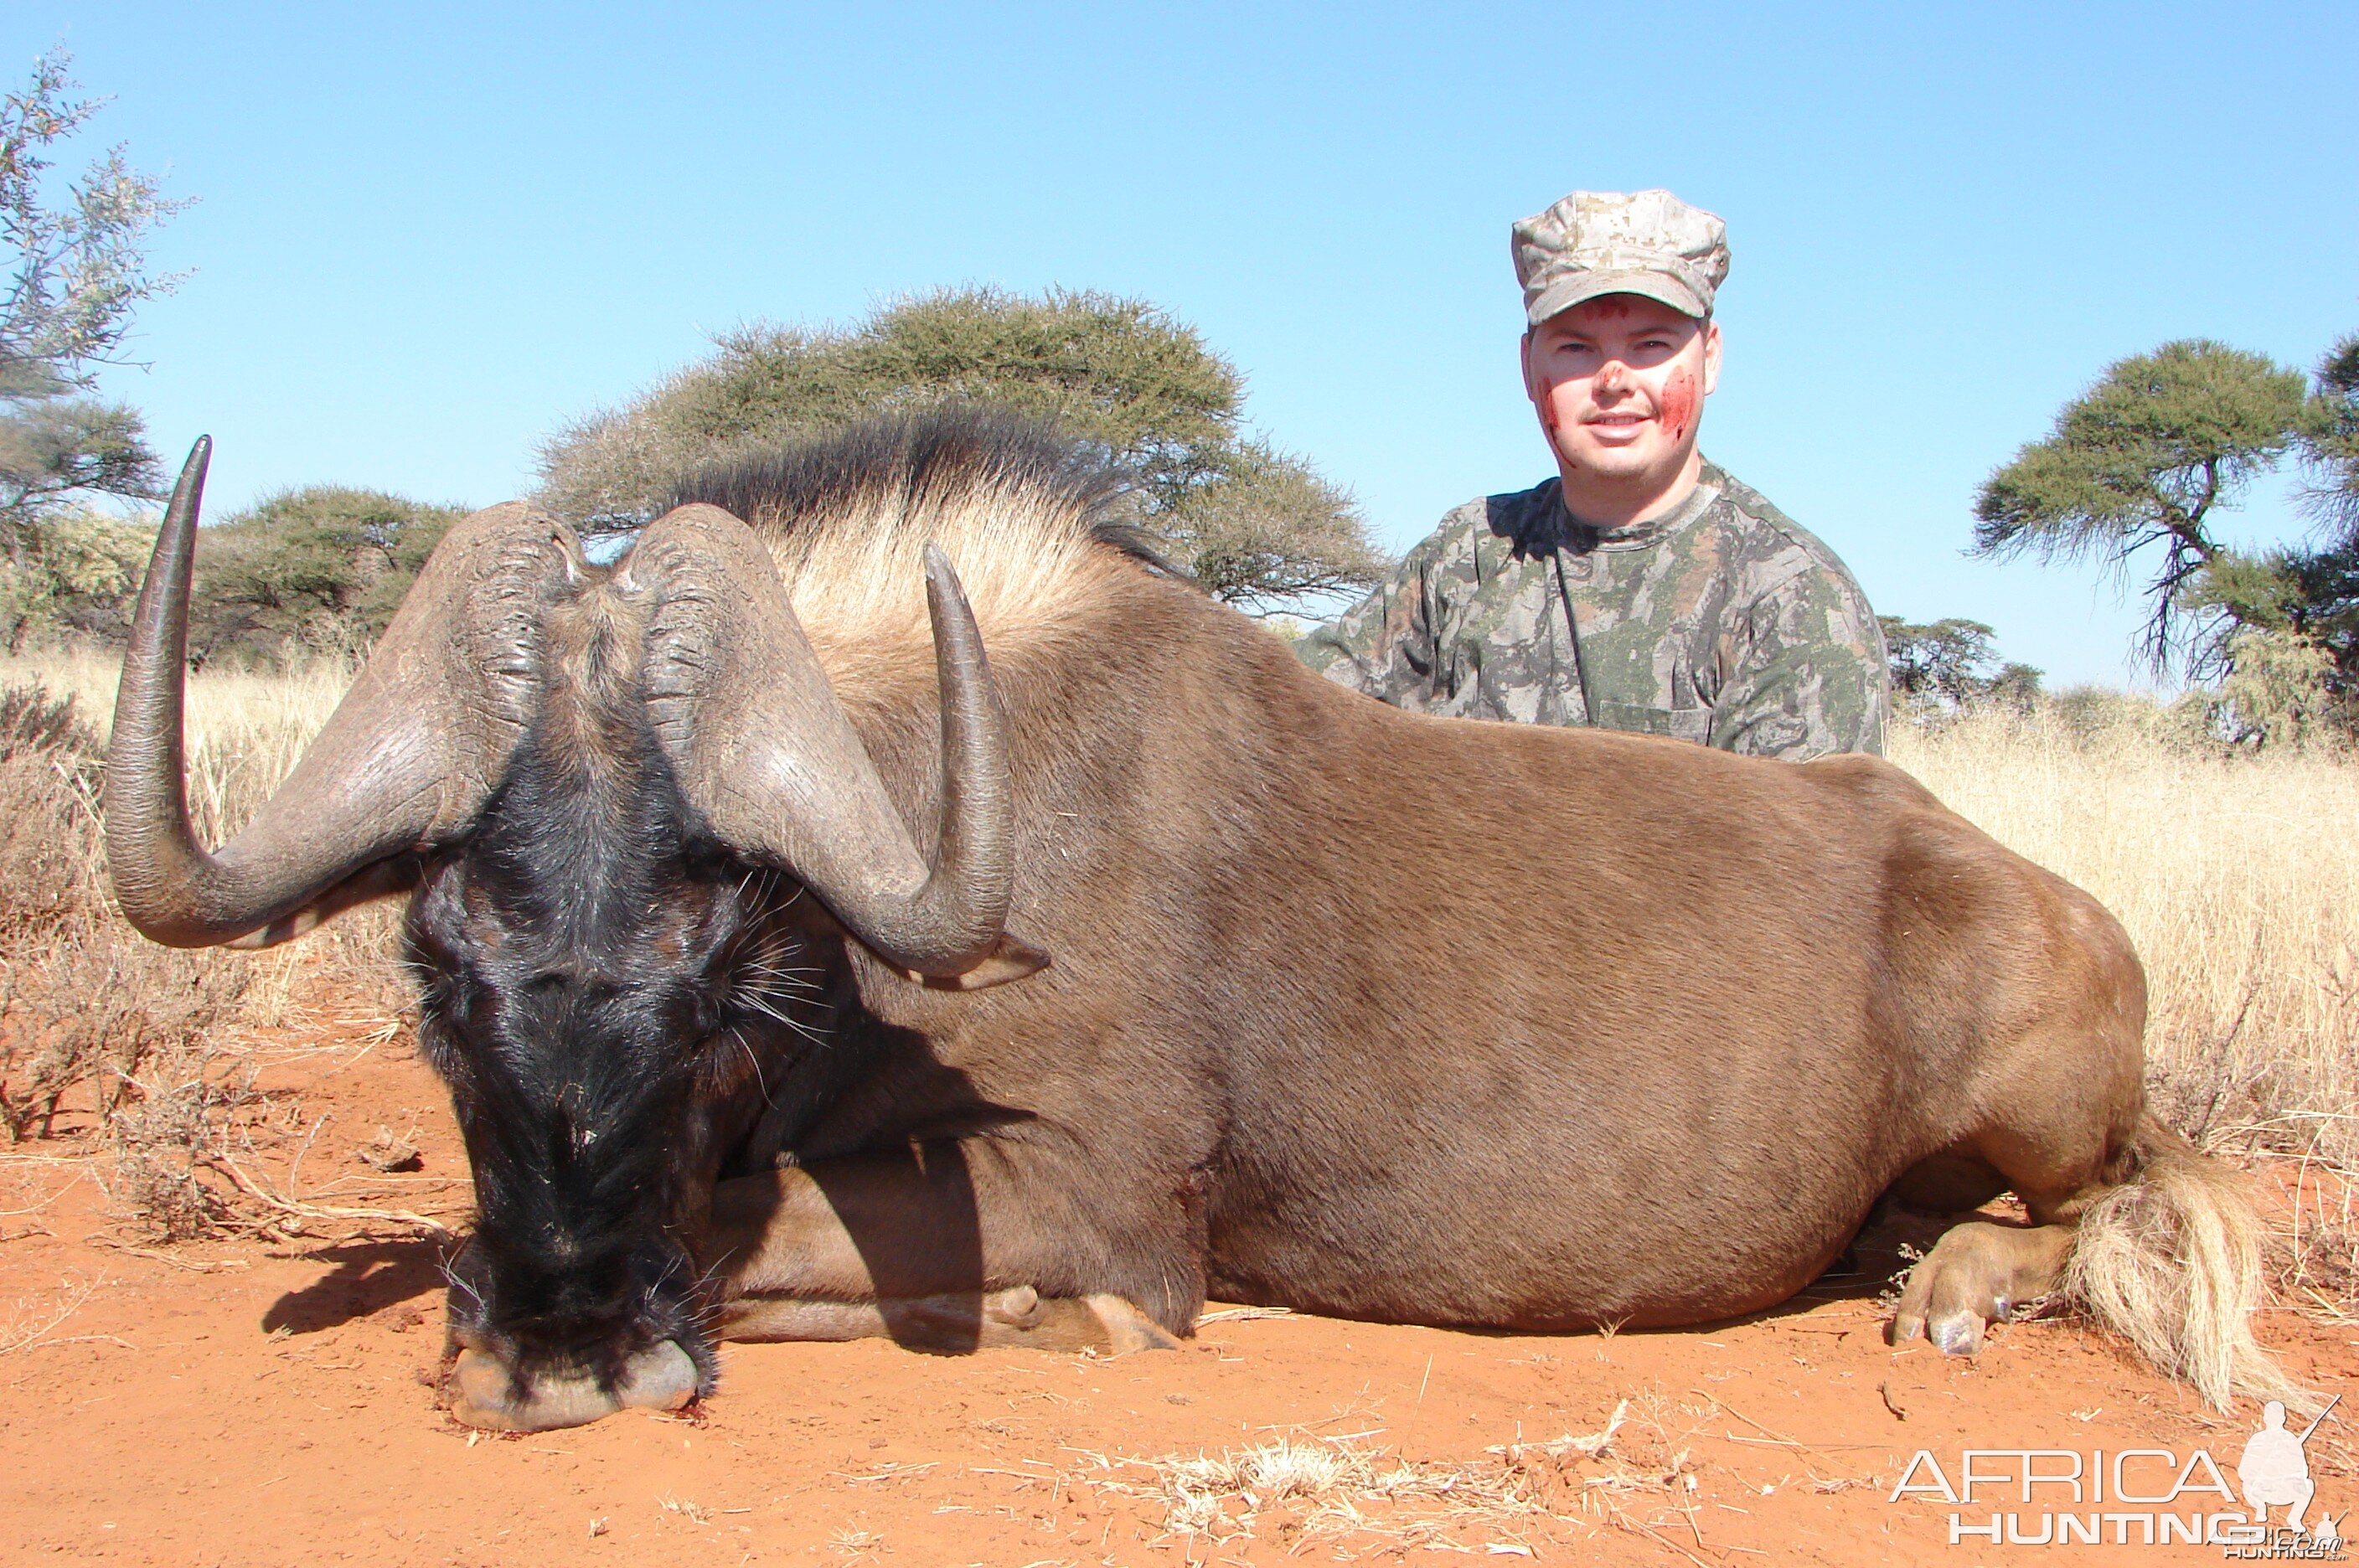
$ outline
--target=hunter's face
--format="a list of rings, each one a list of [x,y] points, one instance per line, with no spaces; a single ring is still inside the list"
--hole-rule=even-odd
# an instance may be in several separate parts
[[[1720,357],[1719,328],[1643,296],[1615,293],[1583,301],[1529,330],[1523,342],[1523,362],[1527,392],[1560,459],[1570,467],[1609,481],[1667,482],[1683,467],[1694,449],[1704,400],[1716,384]]]

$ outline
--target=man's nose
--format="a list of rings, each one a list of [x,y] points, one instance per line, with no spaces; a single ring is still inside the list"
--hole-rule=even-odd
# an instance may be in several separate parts
[[[1600,367],[1595,377],[1595,389],[1602,394],[1620,391],[1623,387],[1627,369],[1619,359],[1609,359]]]

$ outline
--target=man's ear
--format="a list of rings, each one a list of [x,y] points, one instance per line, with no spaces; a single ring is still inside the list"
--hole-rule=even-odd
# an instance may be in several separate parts
[[[1716,321],[1707,318],[1704,333],[1703,394],[1708,397],[1716,390],[1721,367],[1723,345],[1721,330]]]
[[[1536,404],[1540,400],[1532,370],[1531,354],[1534,334],[1533,329],[1527,327],[1520,338],[1518,354],[1520,371],[1527,397]]]

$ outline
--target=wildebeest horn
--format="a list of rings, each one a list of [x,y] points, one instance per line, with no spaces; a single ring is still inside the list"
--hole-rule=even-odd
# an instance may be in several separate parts
[[[306,929],[330,912],[399,885],[379,864],[465,831],[506,768],[528,713],[543,591],[575,569],[580,547],[554,517],[518,503],[482,511],[458,524],[432,553],[354,683],[280,789],[227,844],[210,855],[194,839],[186,807],[182,711],[188,605],[199,505],[212,442],[197,441],[170,500],[135,615],[116,707],[105,788],[105,831],[114,885],[124,912],[145,935],[171,946],[267,945]]]
[[[716,837],[745,856],[790,871],[872,952],[903,972],[970,985],[1017,977],[1047,961],[1003,931],[1014,887],[1012,804],[1003,731],[979,633],[955,573],[939,550],[928,547],[927,584],[940,687],[942,768],[940,839],[930,866],[918,849],[820,665],[767,552],[749,527],[716,506],[681,506],[649,526],[625,569],[625,581],[657,595],[647,621],[647,688],[653,724],[690,801]]]

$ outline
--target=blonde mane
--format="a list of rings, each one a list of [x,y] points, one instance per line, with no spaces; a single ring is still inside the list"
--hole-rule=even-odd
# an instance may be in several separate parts
[[[712,502],[736,513],[763,535],[800,620],[831,674],[853,667],[906,663],[915,654],[931,667],[931,636],[925,604],[923,555],[929,542],[940,547],[957,571],[990,652],[1004,658],[1104,604],[1104,586],[1143,571],[1136,552],[1117,542],[1106,515],[1122,492],[1120,478],[1037,424],[954,408],[861,426],[818,442],[701,474],[681,488],[678,500]]]

